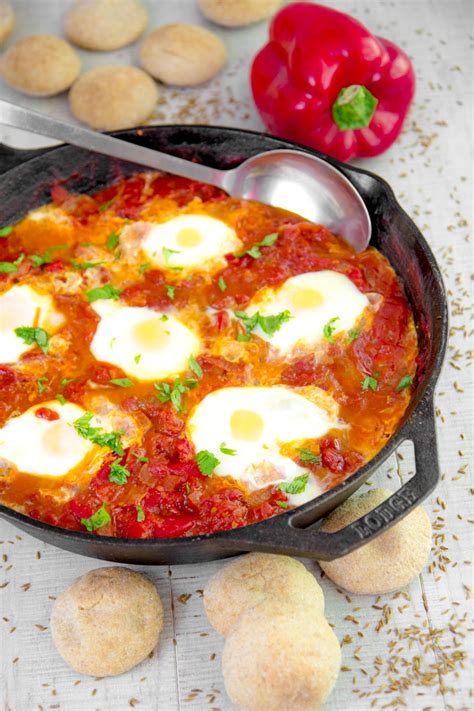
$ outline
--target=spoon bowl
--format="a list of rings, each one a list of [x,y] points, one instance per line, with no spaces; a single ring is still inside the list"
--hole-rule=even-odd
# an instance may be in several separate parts
[[[29,131],[93,151],[131,162],[213,185],[222,188],[234,196],[254,200],[293,212],[309,221],[322,224],[346,241],[358,252],[366,248],[371,238],[371,223],[369,215],[360,194],[345,176],[325,160],[296,150],[276,150],[257,154],[231,170],[219,170],[87,129],[5,101],[0,99],[0,124]]]
[[[220,171],[223,175],[222,187],[231,195],[242,197],[285,209],[299,215],[312,222],[323,224],[354,247],[357,252],[364,250],[370,241],[371,231],[371,223],[367,209],[360,195],[347,178],[333,166],[322,159],[294,150],[275,150],[253,156],[232,170]]]

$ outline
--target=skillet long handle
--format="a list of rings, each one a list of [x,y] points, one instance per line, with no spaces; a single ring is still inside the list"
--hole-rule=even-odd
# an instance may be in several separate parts
[[[137,164],[149,167],[218,186],[222,186],[223,171],[212,168],[116,138],[69,123],[60,121],[45,114],[16,105],[0,99],[0,124],[25,130],[99,153]]]
[[[405,439],[413,441],[415,453],[416,474],[389,498],[363,517],[334,533],[327,533],[317,530],[318,522],[302,529],[291,525],[291,514],[276,516],[256,525],[259,531],[258,538],[252,530],[249,539],[245,540],[245,528],[232,531],[229,538],[233,547],[241,551],[248,550],[264,551],[311,558],[317,560],[331,560],[347,554],[367,543],[395,524],[421,503],[435,487],[439,479],[439,470],[432,393],[419,404],[405,432]]]

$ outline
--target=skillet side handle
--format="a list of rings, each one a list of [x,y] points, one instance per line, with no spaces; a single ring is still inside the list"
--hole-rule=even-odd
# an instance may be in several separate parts
[[[16,149],[0,142],[0,175],[2,175],[11,169],[16,167],[21,164],[46,152],[51,149],[51,147],[35,149]]]
[[[439,470],[433,401],[432,396],[419,406],[405,433],[406,439],[413,442],[414,447],[416,471],[414,476],[390,497],[369,513],[337,532],[329,534],[318,531],[312,532],[309,526],[307,543],[314,546],[314,551],[309,550],[302,554],[323,560],[330,560],[347,554],[372,540],[398,522],[421,503],[433,490],[438,483],[440,474]]]
[[[254,538],[247,541],[239,537],[237,528],[233,545],[241,544],[240,550],[257,550],[311,558],[317,560],[330,560],[346,555],[372,540],[399,521],[422,502],[435,487],[439,479],[435,423],[432,394],[419,404],[404,432],[406,440],[410,440],[414,443],[416,470],[415,475],[390,497],[369,513],[335,533],[326,533],[318,530],[319,522],[304,528],[298,528],[291,524],[291,518],[283,515],[268,520],[269,528],[263,528],[258,538]]]

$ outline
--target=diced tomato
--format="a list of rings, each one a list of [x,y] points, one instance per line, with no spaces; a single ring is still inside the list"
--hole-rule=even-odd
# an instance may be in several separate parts
[[[159,523],[156,523],[154,527],[154,537],[177,537],[185,535],[193,526],[195,522],[194,516],[182,514],[183,515],[174,515],[168,516]]]
[[[35,412],[35,416],[42,419],[50,421],[54,421],[60,419],[60,415],[56,412],[47,407],[39,407]]]
[[[219,311],[216,315],[216,323],[218,331],[223,331],[227,329],[230,323],[230,317],[226,311]]]
[[[51,189],[51,199],[55,205],[60,205],[70,198],[71,194],[63,187],[58,183],[53,185]]]
[[[53,272],[51,273],[58,272],[64,270],[65,266],[65,264],[63,260],[58,259],[44,266],[44,270],[48,272]]]
[[[79,501],[74,499],[69,502],[68,507],[69,510],[76,520],[78,521],[82,518],[89,518],[93,514],[97,507],[94,508],[94,506],[86,503],[82,503]]]
[[[16,381],[16,376],[15,372],[11,368],[4,366],[0,366],[0,388],[5,388],[15,383]]]

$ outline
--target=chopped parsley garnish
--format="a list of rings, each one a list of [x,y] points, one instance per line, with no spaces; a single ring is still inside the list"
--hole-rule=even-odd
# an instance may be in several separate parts
[[[11,226],[6,226],[2,228],[0,228],[0,238],[4,238],[10,235],[13,230],[13,227]]]
[[[170,285],[165,285],[165,287],[168,297],[172,300],[174,299],[175,295],[175,287]]]
[[[66,401],[65,397],[61,394],[56,394],[56,399],[61,405],[65,405],[67,401]]]
[[[223,292],[227,289],[227,285],[223,277],[221,276],[218,281],[218,286],[221,292]]]
[[[247,333],[250,333],[257,326],[258,322],[258,316],[259,316],[258,312],[250,317],[245,311],[234,311],[234,315],[242,321],[246,329]]]
[[[99,427],[94,427],[89,424],[94,416],[92,412],[87,411],[73,423],[75,429],[80,436],[100,446],[104,446],[109,448],[119,456],[123,456],[124,450],[120,438],[123,433],[122,431],[105,432]]]
[[[348,331],[348,335],[347,339],[348,343],[352,343],[353,342],[359,338],[361,332],[360,329],[351,329]]]
[[[184,382],[177,378],[172,386],[166,382],[154,384],[155,389],[158,391],[157,398],[163,403],[170,401],[177,412],[183,412],[182,401],[182,395],[197,386],[197,381],[190,379],[185,380]]]
[[[295,448],[301,461],[306,462],[313,464],[319,464],[321,460],[319,456],[315,454],[310,450],[306,448]]]
[[[198,467],[201,472],[204,476],[212,476],[214,469],[221,463],[212,453],[207,450],[202,450],[197,453],[195,459]]]
[[[84,270],[92,268],[103,265],[105,262],[101,261],[95,262],[81,262],[73,259],[72,261],[71,259],[71,265],[76,269],[80,269]]]
[[[117,378],[115,379],[111,379],[109,382],[114,385],[124,388],[127,388],[132,386],[133,385],[133,381],[131,379],[127,378]]]
[[[111,522],[111,518],[104,504],[90,517],[88,518],[81,518],[81,523],[88,531],[92,532],[106,525]]]
[[[120,234],[114,231],[112,231],[108,236],[106,240],[106,246],[108,250],[112,250],[115,249],[119,242],[120,238]]]
[[[203,372],[201,367],[194,356],[195,355],[191,355],[188,362],[189,362],[189,366],[190,368],[195,374],[198,378],[202,378]]]
[[[0,273],[13,273],[18,271],[18,267],[24,259],[26,255],[22,254],[13,262],[4,262],[0,261]]]
[[[170,258],[173,254],[178,254],[181,252],[178,250],[176,250],[165,247],[162,247],[162,252],[165,262],[168,263]]]
[[[279,485],[279,489],[285,493],[290,494],[299,494],[304,492],[309,479],[309,474],[305,473],[298,476],[290,482],[284,482]]]
[[[98,212],[103,212],[107,210],[112,204],[114,201],[114,199],[112,199],[108,201],[101,204],[98,209],[100,211]]]
[[[118,300],[120,295],[121,291],[115,287],[111,283],[107,283],[102,287],[97,287],[85,292],[85,295],[89,303],[95,302],[96,300],[107,299]]]
[[[52,260],[51,256],[46,252],[45,252],[43,256],[35,255],[33,254],[29,256],[30,259],[34,266],[37,267],[44,265],[42,264],[50,263]]]
[[[235,449],[227,448],[225,442],[222,442],[220,446],[220,452],[224,454],[230,456],[234,456],[238,453]]]
[[[113,461],[110,467],[109,478],[108,476],[109,481],[117,484],[122,485],[126,484],[130,475],[130,471],[125,467],[120,465],[117,461]]]
[[[134,362],[138,365],[141,359],[142,355],[143,354],[138,354],[134,356]]]
[[[271,337],[274,333],[278,331],[284,323],[290,320],[291,316],[290,311],[286,310],[276,315],[271,315],[264,317],[259,315],[258,320],[258,324],[265,333]]]
[[[396,392],[400,392],[413,384],[413,380],[412,376],[407,374],[400,380],[396,387]]]
[[[37,327],[16,327],[14,333],[28,345],[35,343],[39,346],[43,353],[47,353],[48,351],[49,334],[44,329]]]
[[[142,276],[146,270],[147,271],[151,266],[151,263],[149,262],[145,262],[147,263],[142,263],[139,267],[139,272]]]
[[[367,391],[369,389],[373,391],[376,391],[378,386],[378,382],[376,378],[372,376],[366,376],[362,382],[361,385],[362,385],[362,389],[363,391]]]
[[[145,519],[145,513],[141,505],[136,505],[137,516],[136,518],[137,522],[143,522]]]
[[[288,503],[285,501],[276,501],[277,506],[278,506],[283,509],[287,509],[288,507]]]
[[[63,388],[71,382],[72,382],[73,379],[71,378],[63,378],[60,382],[60,387]]]
[[[132,451],[131,453],[138,461],[142,463],[146,463],[149,461],[148,457],[147,457],[140,455],[136,452],[134,452]]]
[[[278,233],[272,233],[265,236],[260,242],[255,244],[248,250],[244,252],[234,255],[239,258],[245,255],[248,255],[255,259],[261,258],[261,247],[271,246],[275,243],[279,236]]]
[[[37,378],[37,389],[39,394],[43,393],[46,387],[46,383],[48,382],[48,378],[46,377],[41,377]]]
[[[286,310],[276,315],[263,316],[258,312],[250,316],[243,311],[235,311],[234,315],[242,321],[246,329],[246,335],[248,335],[258,326],[268,335],[271,337],[279,330],[284,323],[290,320],[291,316],[290,311]],[[249,340],[247,339],[238,338],[238,340]]]
[[[323,327],[323,334],[325,339],[330,343],[334,343],[333,334],[337,327],[332,324],[341,319],[338,317],[334,317],[329,320]]]
[[[238,334],[237,337],[237,341],[242,342],[248,342],[250,339],[250,334],[246,333],[247,334]]]
[[[45,264],[49,264],[53,261],[53,257],[51,256],[51,252],[58,250],[67,249],[69,245],[59,245],[50,247],[46,250],[42,256],[38,255],[29,255],[29,258],[32,262],[35,267],[39,267]]]

